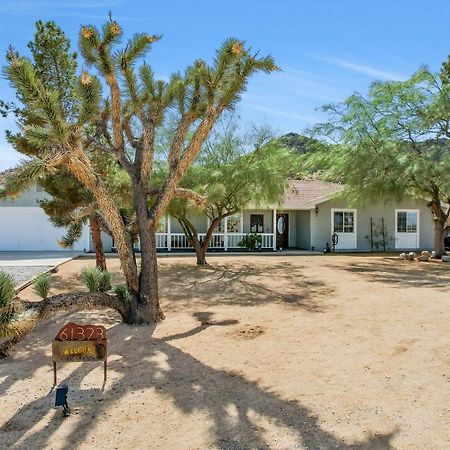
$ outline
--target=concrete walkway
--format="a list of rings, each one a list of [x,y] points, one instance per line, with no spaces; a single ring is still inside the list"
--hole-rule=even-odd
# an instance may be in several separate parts
[[[56,266],[68,261],[82,253],[80,252],[62,251],[60,252],[0,252],[0,267],[27,267],[32,266],[36,267],[43,266]]]

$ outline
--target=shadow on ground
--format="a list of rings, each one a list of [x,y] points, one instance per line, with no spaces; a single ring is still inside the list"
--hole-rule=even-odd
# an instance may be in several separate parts
[[[220,305],[251,306],[272,303],[284,304],[310,312],[322,312],[325,308],[320,298],[333,293],[333,288],[326,283],[316,278],[307,277],[303,272],[304,267],[280,261],[276,264],[253,265],[242,262],[228,261],[226,265],[217,264],[200,267],[195,267],[178,264],[160,267],[161,279],[161,293],[164,303],[175,306],[182,304],[188,306],[195,297],[195,303],[207,306]]]
[[[349,262],[342,265],[333,265],[334,268],[361,275],[369,281],[386,283],[408,287],[432,287],[438,289],[448,289],[450,285],[450,265],[439,262],[400,261],[396,258],[388,258],[382,261],[372,259],[362,262]]]
[[[109,329],[110,353],[121,357],[110,362],[110,366],[118,375],[118,381],[110,381],[100,403],[96,397],[102,394],[95,389],[80,390],[82,379],[93,370],[93,365],[85,364],[74,370],[67,379],[59,381],[68,383],[77,403],[84,408],[76,418],[77,433],[70,436],[67,446],[73,448],[87,442],[94,426],[99,423],[94,419],[112,411],[117,401],[135,391],[153,388],[164,398],[170,398],[174,405],[185,414],[197,411],[206,413],[212,424],[209,432],[217,449],[259,449],[268,447],[264,437],[264,430],[251,420],[252,413],[257,414],[297,436],[298,447],[313,449],[390,449],[395,432],[370,436],[360,442],[346,443],[320,426],[317,417],[307,407],[296,401],[287,401],[276,394],[265,390],[256,383],[246,379],[240,374],[210,367],[170,343],[174,340],[191,336],[213,326],[228,326],[228,322],[216,321],[209,313],[198,313],[199,326],[180,334],[157,339],[150,337],[149,327],[131,328],[123,324],[118,324]],[[23,398],[24,403],[0,430],[5,448],[42,448],[51,446],[53,434],[65,423],[59,414],[53,414],[48,425],[39,428],[38,424],[50,409],[55,394],[51,392],[32,399],[28,397]],[[48,331],[42,333],[42,340],[28,344],[28,353],[39,352],[44,340],[48,341],[51,337]],[[2,369],[5,374],[16,373],[18,364],[26,371],[26,363],[15,359]],[[149,428],[151,428],[151,414],[159,414],[152,404],[141,407],[149,413]],[[228,414],[231,405],[237,413],[237,420],[230,421]],[[40,368],[47,365],[49,358],[36,353],[36,358],[41,358]],[[138,352],[131,357],[128,350],[131,344]],[[3,394],[12,383],[7,383],[6,387],[2,385]],[[158,363],[164,357],[164,368]],[[33,376],[25,371],[21,376]],[[150,434],[158,430],[149,430]]]

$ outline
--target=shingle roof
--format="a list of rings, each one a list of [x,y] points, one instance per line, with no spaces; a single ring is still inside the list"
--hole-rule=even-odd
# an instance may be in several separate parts
[[[329,198],[343,190],[343,185],[317,180],[290,180],[289,185],[286,191],[283,202],[283,208],[290,209],[312,209],[316,205],[328,200]]]

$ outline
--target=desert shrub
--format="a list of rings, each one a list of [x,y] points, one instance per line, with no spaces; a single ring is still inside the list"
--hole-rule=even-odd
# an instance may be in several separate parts
[[[17,312],[13,301],[15,294],[15,284],[14,280],[12,276],[4,272],[0,272],[0,336],[3,336],[7,334],[6,332],[7,328],[11,322],[15,319]]]
[[[14,280],[12,276],[4,272],[0,271],[0,307],[5,307],[10,305],[14,297],[15,293],[15,284]]]
[[[101,273],[97,268],[87,267],[81,271],[80,277],[83,282],[90,292],[98,292],[99,290]]]
[[[240,247],[244,247],[248,250],[250,251],[254,251],[261,248],[262,241],[262,237],[260,234],[256,233],[249,233],[244,236],[238,244]]]
[[[36,277],[33,281],[33,291],[40,297],[44,300],[47,300],[50,291],[53,284],[53,279],[49,273],[45,273]]]
[[[99,278],[99,291],[102,292],[106,292],[110,290],[111,288],[111,280],[112,276],[111,273],[97,269],[100,273]]]
[[[83,269],[80,276],[81,279],[86,286],[90,292],[105,292],[111,289],[111,275],[109,272],[100,270],[96,267],[89,267]]]
[[[113,290],[116,295],[125,302],[128,303],[132,302],[133,297],[132,293],[129,291],[127,286],[123,284],[122,284],[115,286],[114,290]]]

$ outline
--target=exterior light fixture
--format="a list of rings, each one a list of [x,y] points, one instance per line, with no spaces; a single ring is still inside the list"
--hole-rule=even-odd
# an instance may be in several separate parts
[[[56,390],[55,406],[63,406],[63,416],[66,417],[70,415],[70,408],[69,408],[67,400],[68,386],[64,384],[64,385],[59,386]]]
[[[317,205],[315,207],[315,214],[318,215],[319,211],[319,209]]]

